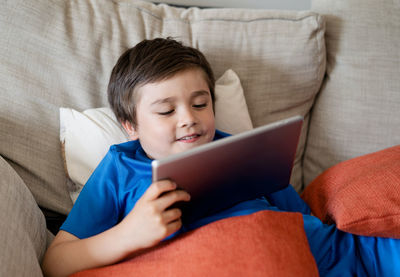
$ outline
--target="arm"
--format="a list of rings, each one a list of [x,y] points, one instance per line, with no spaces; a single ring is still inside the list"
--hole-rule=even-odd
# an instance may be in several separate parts
[[[265,196],[270,203],[278,208],[283,211],[295,212],[299,212],[303,214],[310,214],[311,212],[309,207],[306,202],[305,202],[290,184],[288,187],[279,191],[270,194]]]
[[[178,209],[166,209],[177,201],[188,201],[190,197],[186,192],[180,190],[176,190],[176,184],[167,180],[153,183],[137,203],[134,208],[120,223],[109,229],[99,234],[82,240],[69,233],[64,231],[60,231],[46,252],[42,265],[43,270],[46,276],[65,276],[86,269],[112,264],[121,260],[139,250],[153,246],[163,239],[181,228],[181,211]]]

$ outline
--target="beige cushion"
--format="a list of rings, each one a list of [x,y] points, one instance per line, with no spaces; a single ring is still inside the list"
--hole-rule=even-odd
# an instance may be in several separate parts
[[[48,236],[46,229],[46,222],[32,195],[22,180],[8,163],[0,155],[0,250],[0,276],[42,276],[40,266],[40,262],[46,249]]]
[[[253,126],[248,109],[242,86],[241,85],[240,80],[236,73],[229,68],[221,77],[216,80],[215,89],[215,102],[214,106],[215,110],[215,125],[217,129],[232,134],[237,134],[246,131],[251,130]]]
[[[172,36],[189,45],[199,48],[206,56],[214,69],[216,78],[220,77],[227,68],[232,68],[241,80],[253,125],[257,126],[299,114],[306,118],[294,169],[292,181],[296,188],[300,188],[302,176],[301,161],[308,124],[308,114],[321,83],[325,69],[324,24],[319,16],[311,12],[228,9],[181,9],[131,0],[119,1],[60,1],[50,2],[46,0],[28,1],[17,0],[3,2],[0,16],[1,31],[0,50],[0,83],[2,88],[0,114],[0,153],[12,162],[13,166],[28,185],[39,204],[46,208],[65,213],[73,206],[68,193],[60,150],[58,113],[59,107],[70,107],[80,111],[90,108],[107,106],[106,89],[111,69],[122,52],[145,38]]]
[[[94,170],[108,151],[111,145],[128,141],[129,137],[117,120],[115,116],[110,108],[105,108],[89,109],[81,112],[68,108],[60,108],[60,140],[63,146],[62,148],[66,172],[71,180],[69,191],[72,201],[75,202],[83,186],[87,181]],[[216,128],[229,133],[234,134],[252,129],[252,126],[240,81],[235,73],[229,69],[216,81],[215,94],[216,99],[215,104],[215,110]]]
[[[312,2],[312,9],[326,16],[327,31],[326,32],[328,60],[326,81],[315,105],[311,119],[307,148],[304,161],[304,177],[307,185],[322,171],[341,161],[389,147],[400,143],[400,22],[399,18],[400,6],[398,1],[351,0],[341,1],[319,0]]]

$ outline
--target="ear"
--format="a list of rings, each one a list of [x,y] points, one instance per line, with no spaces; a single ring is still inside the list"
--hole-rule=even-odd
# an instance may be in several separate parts
[[[121,123],[123,127],[128,134],[130,139],[133,140],[137,140],[139,138],[138,134],[136,130],[130,122],[126,121]]]

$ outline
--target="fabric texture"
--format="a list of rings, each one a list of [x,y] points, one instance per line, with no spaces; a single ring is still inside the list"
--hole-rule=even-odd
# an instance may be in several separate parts
[[[67,187],[67,179],[64,173],[59,140],[59,107],[69,107],[79,111],[107,106],[106,89],[111,70],[120,55],[126,50],[146,38],[171,36],[203,52],[213,68],[216,78],[220,77],[228,67],[233,69],[238,75],[242,84],[251,119],[255,127],[295,115],[301,115],[306,118],[294,168],[292,182],[297,189],[301,189],[302,171],[301,162],[308,125],[309,111],[323,79],[325,68],[324,24],[322,18],[313,12],[230,9],[184,9],[131,0],[121,1],[28,1],[17,0],[3,2],[0,14],[1,33],[0,48],[0,106],[0,154],[7,158],[32,192],[40,206],[66,214],[72,206]]]
[[[400,192],[399,188],[400,180],[400,146],[396,146],[384,150],[345,161],[325,171],[319,176],[304,190],[302,197],[309,205],[314,215],[329,224],[336,223],[338,229],[358,235],[400,238]]]
[[[75,202],[78,192],[87,181],[94,170],[109,149],[111,145],[128,141],[129,139],[126,133],[115,117],[110,108],[105,108],[89,109],[81,112],[68,108],[60,108],[60,140],[63,145],[62,150],[67,173],[68,177],[72,180],[73,184],[70,185],[69,190],[72,201]],[[248,111],[242,88],[237,75],[231,70],[227,70],[216,82],[215,93],[216,99],[215,106],[216,128],[223,131],[233,134],[252,129],[252,123]]]
[[[165,242],[135,257],[118,264],[96,269],[87,270],[73,275],[74,277],[87,276],[219,276],[318,276],[318,270],[309,249],[308,243],[304,232],[302,217],[300,213],[292,213],[268,211],[263,211],[248,215],[229,218],[209,224],[193,231],[187,233],[171,241]]]
[[[372,0],[342,0],[338,1],[322,0],[314,0],[312,4],[312,10],[321,14],[326,20],[327,70],[327,75],[323,86],[314,106],[311,119],[306,151],[304,158],[304,185],[308,184],[323,171],[342,161],[400,144],[400,77],[400,22],[398,18],[400,11],[399,1],[385,0],[379,2]]]
[[[251,130],[253,126],[248,109],[244,93],[238,76],[233,70],[229,69],[216,81],[215,88],[215,124],[217,129],[230,134],[237,134],[246,131]]]
[[[314,216],[308,215],[303,215],[304,226],[310,247],[312,253],[318,266],[320,276],[328,277],[347,276],[399,276],[400,272],[400,265],[398,261],[400,258],[400,240],[392,238],[373,237],[356,235],[339,230],[333,225],[323,224],[321,220]]]
[[[37,205],[32,195],[22,180],[4,158],[0,156],[0,235],[0,276],[42,276],[40,262],[45,252],[48,238],[51,238],[46,231],[46,225],[44,217]]]

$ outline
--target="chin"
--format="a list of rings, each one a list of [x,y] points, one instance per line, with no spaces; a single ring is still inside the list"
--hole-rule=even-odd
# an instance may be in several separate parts
[[[175,152],[178,153],[183,152],[197,147],[206,143],[202,142],[204,143],[198,142],[194,142],[196,143],[187,143],[183,145],[180,145],[179,150]]]

